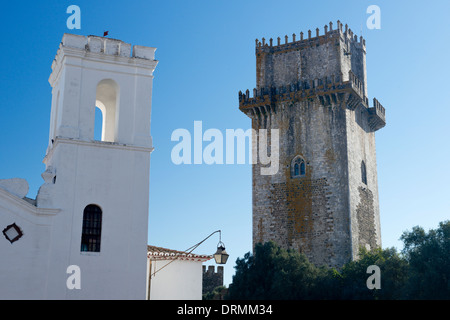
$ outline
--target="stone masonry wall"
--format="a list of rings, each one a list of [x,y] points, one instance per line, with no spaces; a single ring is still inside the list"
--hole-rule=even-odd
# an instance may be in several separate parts
[[[347,144],[353,147],[348,149],[349,184],[350,202],[350,210],[352,238],[352,255],[355,260],[361,246],[370,249],[381,246],[381,237],[379,213],[379,206],[376,157],[375,140],[375,132],[370,132],[367,120],[368,116],[366,108],[358,108],[353,111],[347,110]],[[363,160],[366,167],[367,183],[362,182],[361,164]]]
[[[207,292],[212,292],[215,288],[219,286],[223,286],[223,266],[217,266],[217,271],[216,273],[214,265],[209,265],[207,269],[205,265],[203,265],[202,268],[203,275],[202,278],[202,294],[209,293]]]
[[[254,243],[272,240],[286,248],[296,249],[306,254],[310,260],[319,265],[338,266],[351,258],[348,210],[349,212],[348,194],[347,155],[345,117],[345,110],[339,105],[324,107],[317,102],[283,103],[276,114],[272,114],[269,120],[263,123],[263,127],[280,130],[280,166],[277,175],[265,176],[260,174],[260,164],[253,166],[253,235]],[[298,154],[306,160],[306,173],[303,177],[291,178],[291,161]],[[253,121],[253,129],[263,128],[260,123]]]
[[[339,74],[340,70],[340,66],[339,62],[340,58],[338,33],[336,36],[322,39],[323,44],[318,46],[311,44],[305,45],[298,49],[294,50],[285,50],[281,49],[272,51],[262,50],[256,53],[257,65],[257,88],[269,86],[277,87],[297,82],[299,80],[307,80],[324,77],[333,74]]]

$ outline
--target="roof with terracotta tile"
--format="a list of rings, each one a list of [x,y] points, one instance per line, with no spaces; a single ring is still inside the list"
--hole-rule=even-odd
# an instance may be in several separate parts
[[[171,260],[176,259],[180,260],[199,261],[203,262],[212,259],[212,255],[206,255],[184,252],[186,251],[181,251],[170,249],[149,245],[147,247],[147,257],[153,260]]]

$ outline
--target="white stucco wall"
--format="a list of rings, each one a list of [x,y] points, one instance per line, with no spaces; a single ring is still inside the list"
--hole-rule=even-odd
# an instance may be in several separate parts
[[[22,230],[23,236],[18,240],[12,243],[7,240],[1,232],[0,237],[0,252],[2,256],[0,260],[0,300],[11,299],[41,299],[45,296],[46,282],[48,270],[49,244],[51,240],[52,219],[57,214],[59,210],[49,209],[39,209],[5,190],[0,187],[0,231],[14,223]]]
[[[150,300],[202,300],[202,261],[180,260],[176,260],[168,264],[171,260],[159,260],[157,261],[151,261],[151,271],[160,270],[151,278],[150,287]]]
[[[55,218],[52,238],[56,240],[50,243],[50,272],[53,276],[49,278],[48,299],[145,299],[146,257],[147,250],[149,173],[150,152],[139,152],[130,147],[98,143],[94,144],[68,140],[57,140],[52,165],[57,168],[57,179],[50,194],[54,205],[61,209],[61,214]],[[98,205],[102,210],[101,252],[80,252],[83,214],[84,208],[90,204]],[[69,290],[64,283],[67,278],[66,270],[69,265],[78,265],[81,271],[81,290]]]

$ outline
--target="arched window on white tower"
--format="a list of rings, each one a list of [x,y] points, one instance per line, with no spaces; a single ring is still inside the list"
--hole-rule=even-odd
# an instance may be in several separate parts
[[[96,91],[96,96],[95,107],[101,111],[102,120],[101,121],[101,129],[97,128],[100,126],[100,121],[95,121],[94,135],[94,139],[98,140],[96,138],[101,130],[101,133],[101,141],[107,141],[112,142],[116,141],[116,116],[118,108],[119,86],[114,80],[110,79],[103,79],[98,83]],[[100,112],[96,110],[96,115]]]
[[[89,204],[91,205],[86,206],[83,213],[82,231],[81,244],[81,252],[100,252],[101,239],[102,223],[102,211],[100,207],[94,204]]]

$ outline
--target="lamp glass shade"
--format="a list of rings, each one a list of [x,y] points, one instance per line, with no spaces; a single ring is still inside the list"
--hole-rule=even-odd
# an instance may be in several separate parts
[[[219,246],[217,249],[216,253],[214,254],[214,258],[217,264],[224,264],[226,263],[229,256],[225,250],[225,247],[223,246]]]

